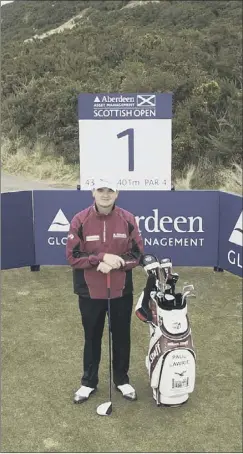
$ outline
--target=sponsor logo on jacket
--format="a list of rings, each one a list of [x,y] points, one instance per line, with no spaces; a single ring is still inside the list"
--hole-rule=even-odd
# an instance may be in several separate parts
[[[86,238],[85,238],[87,242],[94,241],[99,241],[100,239],[100,235],[88,235],[90,236],[86,236]]]

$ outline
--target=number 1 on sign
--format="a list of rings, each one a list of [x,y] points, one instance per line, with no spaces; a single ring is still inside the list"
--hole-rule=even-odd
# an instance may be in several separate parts
[[[128,155],[129,167],[129,171],[134,171],[134,130],[133,128],[129,128],[117,134],[117,137],[118,139],[123,137],[128,136]]]

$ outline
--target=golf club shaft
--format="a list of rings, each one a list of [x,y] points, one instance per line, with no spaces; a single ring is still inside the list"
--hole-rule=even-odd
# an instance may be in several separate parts
[[[107,290],[108,308],[108,331],[109,349],[109,399],[111,402],[111,389],[112,371],[112,366],[111,347],[111,319],[110,300],[110,273],[108,273],[107,276]]]

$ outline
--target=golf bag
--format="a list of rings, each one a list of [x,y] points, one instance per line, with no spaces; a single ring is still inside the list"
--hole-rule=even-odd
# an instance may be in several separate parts
[[[153,393],[153,397],[158,405],[171,406],[178,406],[186,402],[189,398],[189,394],[193,392],[195,384],[195,374],[196,356],[193,343],[190,325],[187,313],[187,298],[191,296],[196,296],[191,293],[194,289],[193,285],[187,285],[183,287],[182,293],[176,293],[175,287],[179,277],[177,273],[173,273],[172,268],[172,264],[170,259],[164,259],[159,262],[156,257],[149,255],[144,255],[142,264],[147,275],[147,283],[136,305],[135,312],[139,319],[149,324],[150,339],[149,344],[148,354],[145,362],[148,373]]]

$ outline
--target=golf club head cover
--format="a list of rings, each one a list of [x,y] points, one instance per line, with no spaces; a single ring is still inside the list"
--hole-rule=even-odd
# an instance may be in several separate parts
[[[154,256],[150,254],[146,254],[142,256],[141,262],[140,262],[145,271],[147,275],[151,274],[152,271],[158,269],[156,268],[160,268],[160,264],[156,256]]]
[[[156,276],[153,274],[149,274],[147,280],[146,285],[140,297],[136,306],[135,311],[136,314],[139,319],[145,322],[151,322],[152,320],[152,312],[149,305],[150,299],[150,294],[154,289],[155,291]]]

